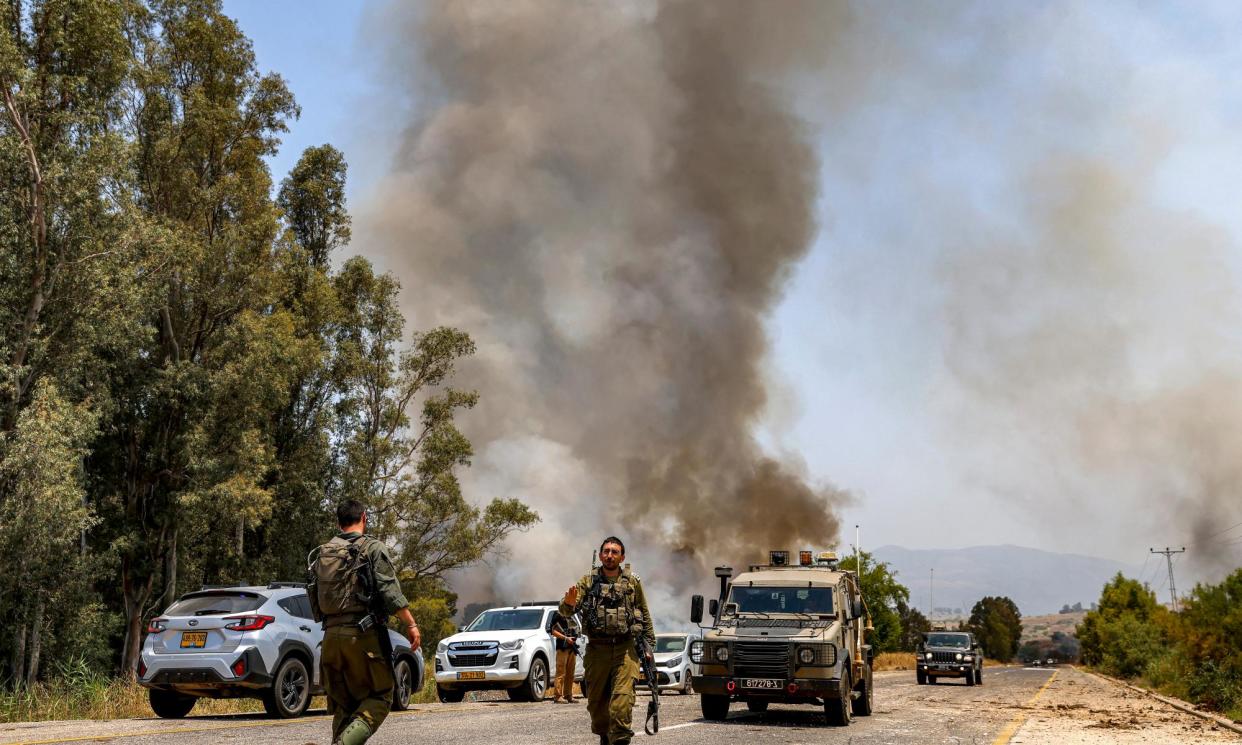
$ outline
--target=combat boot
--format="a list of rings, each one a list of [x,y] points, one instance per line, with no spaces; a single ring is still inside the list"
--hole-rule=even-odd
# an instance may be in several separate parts
[[[356,718],[349,723],[333,743],[333,745],[361,745],[367,741],[373,733],[372,729],[366,721]]]

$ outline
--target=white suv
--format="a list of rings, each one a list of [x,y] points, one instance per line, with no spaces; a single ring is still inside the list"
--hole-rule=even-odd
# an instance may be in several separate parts
[[[190,712],[198,698],[260,698],[270,715],[284,718],[300,716],[308,708],[312,696],[322,693],[319,666],[323,629],[313,620],[304,584],[275,582],[267,586],[245,586],[205,589],[184,595],[149,623],[137,671],[139,684],[149,689],[149,698],[153,711],[162,718],[181,718]],[[397,683],[394,691],[393,709],[407,709],[411,693],[421,689],[424,671],[422,655],[412,651],[406,639],[390,630]]]
[[[469,690],[505,689],[510,699],[517,701],[538,701],[542,699],[555,672],[555,644],[549,630],[557,612],[557,605],[540,603],[490,609],[481,613],[461,632],[439,642],[435,655],[435,678],[440,702],[460,702]]]

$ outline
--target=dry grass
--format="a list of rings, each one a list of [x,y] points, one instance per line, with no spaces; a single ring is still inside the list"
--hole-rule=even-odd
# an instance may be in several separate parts
[[[154,716],[148,701],[148,691],[136,683],[120,679],[86,679],[58,678],[20,691],[0,693],[0,722],[15,722],[84,719],[116,719]],[[193,711],[195,715],[241,713],[263,711],[262,703],[256,699],[200,699]]]

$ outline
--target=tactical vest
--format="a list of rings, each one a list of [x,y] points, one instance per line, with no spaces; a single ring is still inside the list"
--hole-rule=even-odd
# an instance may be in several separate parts
[[[370,563],[365,551],[365,546],[368,539],[364,536],[351,540],[337,536],[319,547],[317,558],[310,567],[320,612],[326,617],[345,614],[354,615],[365,615],[368,611],[370,587]]]
[[[592,585],[584,601],[582,617],[589,638],[615,638],[643,632],[643,616],[636,599],[636,579],[624,570],[614,583],[604,583],[599,572],[595,573]]]

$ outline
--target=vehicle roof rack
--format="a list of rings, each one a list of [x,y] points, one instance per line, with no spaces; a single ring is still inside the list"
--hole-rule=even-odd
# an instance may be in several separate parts
[[[541,606],[559,606],[559,601],[554,600],[550,601],[532,601],[522,602],[518,604],[518,607]]]
[[[200,586],[200,592],[202,591],[228,589],[238,589],[244,587],[250,586],[250,582],[243,581],[238,583],[217,585],[209,585],[205,584]]]
[[[281,581],[272,581],[267,585],[267,589],[294,588],[307,588],[307,583],[303,582]]]

